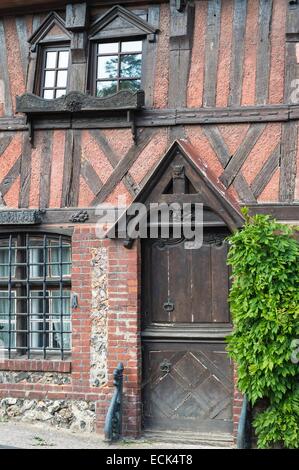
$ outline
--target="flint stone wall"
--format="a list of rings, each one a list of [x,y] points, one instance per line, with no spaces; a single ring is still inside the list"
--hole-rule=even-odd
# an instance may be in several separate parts
[[[59,400],[34,400],[15,398],[5,398],[0,400],[0,421],[12,420],[22,422],[30,422],[46,424],[58,428],[63,428],[83,432],[95,432],[95,403],[82,400],[75,401]]]

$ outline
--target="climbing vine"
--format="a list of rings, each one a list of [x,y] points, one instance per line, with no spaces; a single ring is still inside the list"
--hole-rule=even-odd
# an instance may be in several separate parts
[[[247,210],[244,210],[245,222],[244,228],[230,237],[230,248],[227,262],[232,268],[232,285],[229,297],[235,332],[228,338],[228,352],[237,364],[239,390],[247,396],[253,406],[261,399],[267,403],[267,408],[257,414],[253,422],[258,441],[258,447],[263,448],[278,444],[288,448],[299,448],[299,367],[291,345],[299,338],[299,256],[298,229],[280,223],[266,215],[257,215],[250,217]]]

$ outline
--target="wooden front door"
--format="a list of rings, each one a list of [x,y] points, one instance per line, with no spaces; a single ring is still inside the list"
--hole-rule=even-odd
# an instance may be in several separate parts
[[[185,249],[183,240],[172,239],[166,240],[144,240],[142,251],[142,283],[143,287],[142,300],[143,387],[143,421],[145,429],[160,430],[224,433],[232,433],[232,407],[233,385],[232,367],[226,352],[224,339],[230,328],[230,316],[227,302],[229,283],[229,275],[226,263],[227,253],[227,243],[224,239],[229,233],[223,228],[204,231],[204,244],[199,250]]]

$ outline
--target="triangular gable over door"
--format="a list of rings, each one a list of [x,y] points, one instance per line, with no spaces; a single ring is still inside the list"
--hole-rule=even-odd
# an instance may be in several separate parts
[[[244,220],[237,200],[232,197],[224,186],[211,170],[202,161],[195,148],[185,140],[176,140],[169,149],[150,175],[142,189],[132,203],[144,203],[149,208],[150,203],[158,203],[165,202],[169,204],[174,202],[187,203],[202,203],[205,210],[209,211],[215,214],[216,218],[229,228],[232,232],[243,226]],[[107,236],[117,233],[117,226],[126,216],[129,221],[126,211],[112,228],[108,232]]]

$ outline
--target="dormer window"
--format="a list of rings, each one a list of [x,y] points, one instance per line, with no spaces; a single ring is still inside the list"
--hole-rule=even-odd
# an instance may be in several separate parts
[[[65,46],[51,46],[43,48],[43,66],[41,84],[41,96],[46,99],[51,99],[58,98],[66,94],[67,90],[69,57],[69,48]]]
[[[123,41],[105,42],[99,42],[94,45],[95,51],[95,74],[93,88],[94,94],[98,97],[103,97],[108,96],[122,90],[129,90],[135,92],[141,88],[142,54],[142,40],[121,40]]]
[[[64,20],[56,13],[52,11],[35,31],[29,39],[30,46],[30,57],[27,88],[29,92],[46,99],[55,99],[67,94],[68,90],[69,75],[68,72],[70,61],[70,51],[72,35],[65,26]]]

